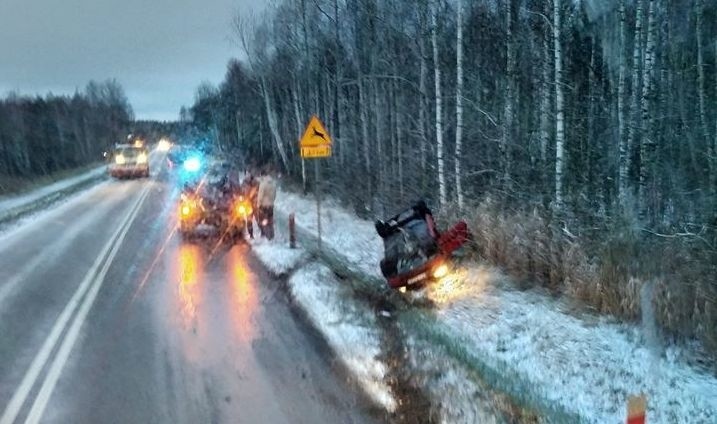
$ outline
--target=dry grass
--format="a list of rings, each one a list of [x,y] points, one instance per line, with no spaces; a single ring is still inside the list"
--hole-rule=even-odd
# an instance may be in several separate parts
[[[690,239],[679,238],[659,239],[634,229],[634,223],[627,219],[619,219],[597,231],[581,232],[578,224],[572,224],[569,230],[550,222],[550,214],[538,208],[527,211],[503,210],[490,200],[485,200],[466,214],[474,239],[472,251],[487,261],[501,267],[523,287],[542,286],[557,294],[566,295],[601,313],[609,314],[628,321],[638,321],[641,317],[641,290],[646,281],[656,282],[651,301],[655,311],[655,320],[663,336],[670,341],[698,341],[710,356],[717,359],[717,253]],[[454,215],[441,217],[448,221],[458,217]]]

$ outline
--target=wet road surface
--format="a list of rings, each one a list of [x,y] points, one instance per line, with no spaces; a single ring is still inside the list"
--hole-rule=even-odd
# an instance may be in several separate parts
[[[178,190],[168,171],[162,170],[148,180],[105,181],[0,237],[0,424],[19,422],[88,423],[330,423],[378,422],[383,419],[334,364],[322,342],[294,313],[278,281],[270,276],[252,256],[248,245],[217,245],[215,241],[185,243],[175,231]],[[153,156],[154,170],[162,168],[162,157]]]

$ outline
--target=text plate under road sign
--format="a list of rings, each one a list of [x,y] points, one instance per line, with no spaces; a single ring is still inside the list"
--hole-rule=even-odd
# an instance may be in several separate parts
[[[306,147],[301,147],[301,158],[313,158],[330,157],[332,154],[332,149],[330,145],[322,145],[324,146]]]

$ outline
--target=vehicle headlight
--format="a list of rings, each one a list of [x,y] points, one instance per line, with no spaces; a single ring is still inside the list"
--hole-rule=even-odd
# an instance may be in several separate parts
[[[242,217],[246,217],[252,214],[253,210],[251,205],[247,202],[243,201],[239,203],[238,203],[235,209],[237,214]]]
[[[192,216],[195,210],[196,206],[193,200],[187,199],[181,203],[179,211],[180,213],[180,218],[183,219],[190,218],[188,217]]]
[[[159,151],[164,152],[168,151],[170,149],[171,145],[169,141],[165,139],[161,139],[158,144],[158,147],[157,147]]]
[[[115,157],[115,163],[121,165],[126,163],[126,161],[125,157],[121,154],[120,154]]]
[[[148,159],[146,154],[144,153],[140,153],[137,157],[137,163],[140,164],[146,164]]]
[[[191,172],[195,172],[199,170],[201,166],[201,162],[198,158],[194,157],[190,158],[189,158],[184,162],[183,166],[185,170]]]
[[[435,279],[439,279],[445,277],[449,272],[449,266],[444,263],[445,264],[441,264],[433,270],[432,274]]]

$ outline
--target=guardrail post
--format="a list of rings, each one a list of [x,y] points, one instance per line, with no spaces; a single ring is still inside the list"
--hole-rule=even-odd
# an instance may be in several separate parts
[[[296,247],[296,234],[295,219],[295,215],[296,214],[292,213],[289,216],[289,236],[290,248],[295,249]]]

